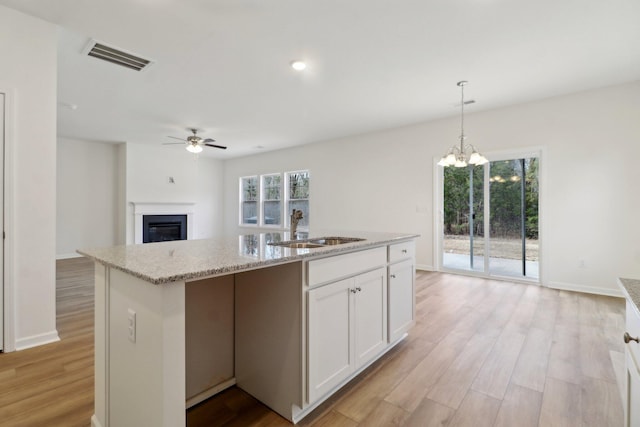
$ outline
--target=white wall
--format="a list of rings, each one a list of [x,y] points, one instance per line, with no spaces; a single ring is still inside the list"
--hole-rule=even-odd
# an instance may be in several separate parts
[[[57,236],[56,247],[57,259],[79,256],[75,251],[82,248],[112,246],[119,243],[118,215],[120,206],[118,193],[119,169],[118,145],[113,144],[58,138],[57,149]]]
[[[160,146],[156,147],[145,144],[126,143],[126,241],[129,245],[134,242],[134,220],[132,202],[146,202],[150,203],[165,202],[195,203],[194,218],[194,239],[209,238],[223,234],[223,219],[222,199],[224,180],[224,165],[222,161],[201,155],[197,156],[187,152],[184,148],[175,146],[167,147]],[[174,178],[175,184],[167,183],[170,176]]]
[[[56,114],[57,34],[55,26],[4,7],[0,5],[0,90],[8,90],[13,102],[8,109],[11,118],[7,124],[8,135],[5,142],[7,153],[6,200],[7,238],[5,242],[5,271],[9,276],[5,278],[5,298],[10,303],[9,311],[14,313],[6,324],[8,334],[6,343],[9,350],[14,344],[18,349],[57,340],[55,309],[56,149]]]
[[[544,285],[600,293],[617,294],[616,276],[640,277],[640,246],[637,241],[640,198],[636,187],[640,182],[640,168],[636,167],[640,154],[640,81],[482,113],[473,113],[473,107],[467,109],[465,128],[471,142],[487,155],[504,150],[542,146],[545,150],[544,167],[541,221],[544,256],[542,263]],[[238,176],[309,168],[312,178],[310,214],[312,228],[332,228],[348,230],[373,230],[420,233],[417,245],[417,265],[430,270],[436,265],[436,255],[433,250],[434,229],[433,210],[433,162],[458,140],[459,117],[446,119],[380,132],[341,139],[227,161],[225,165],[225,230],[238,230]],[[585,268],[579,268],[580,259],[585,261]]]

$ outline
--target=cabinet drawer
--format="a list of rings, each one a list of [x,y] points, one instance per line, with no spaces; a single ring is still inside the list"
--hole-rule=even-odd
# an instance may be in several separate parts
[[[380,247],[372,249],[308,261],[307,282],[309,287],[351,276],[386,265],[386,247]]]
[[[415,241],[409,241],[405,242],[389,245],[389,262],[392,263],[401,260],[409,258],[413,258],[415,254]]]
[[[625,331],[628,332],[631,337],[640,337],[640,314],[638,310],[633,303],[627,300],[626,305],[626,320]],[[640,362],[640,344],[634,341],[631,341],[627,344],[625,344],[629,349],[633,356],[636,361]]]

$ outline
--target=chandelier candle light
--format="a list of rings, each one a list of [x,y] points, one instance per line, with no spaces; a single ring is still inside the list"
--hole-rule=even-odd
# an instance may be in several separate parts
[[[464,133],[464,86],[469,82],[465,81],[461,81],[456,84],[461,88],[461,124],[460,145],[455,145],[451,147],[445,156],[443,156],[437,164],[440,166],[445,166],[465,167],[468,165],[482,165],[488,163],[488,160],[476,150],[474,146],[470,144],[465,144],[466,137]]]

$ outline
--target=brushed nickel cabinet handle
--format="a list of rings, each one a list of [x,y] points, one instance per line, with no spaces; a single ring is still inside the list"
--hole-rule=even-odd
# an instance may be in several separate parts
[[[350,289],[350,292],[355,294],[357,291],[356,289]]]
[[[362,289],[360,287],[356,287],[356,291],[360,292]]]
[[[403,248],[402,253],[406,253],[405,254],[408,252],[406,251],[408,250],[404,249]]]
[[[630,341],[634,341],[638,343],[640,343],[640,339],[637,337],[631,337],[629,333],[625,331],[624,336],[624,341],[625,343],[629,343]]]
[[[391,274],[390,277],[391,278],[396,278],[396,275],[395,274]]]

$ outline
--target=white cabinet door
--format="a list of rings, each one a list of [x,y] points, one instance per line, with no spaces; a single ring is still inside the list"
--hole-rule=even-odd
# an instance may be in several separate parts
[[[379,354],[387,346],[387,291],[386,268],[382,268],[354,277],[355,292],[353,296],[355,301],[355,346],[356,368],[365,364]]]
[[[354,291],[353,278],[349,278],[308,291],[308,318],[309,343],[308,347],[309,401],[312,402],[347,378],[355,369],[355,361],[353,355],[353,321],[354,300],[352,296]]]
[[[313,402],[341,383],[358,369],[381,353],[387,345],[387,285],[386,268],[382,267],[370,272],[315,288],[308,291],[308,354],[309,402]]]
[[[627,399],[626,405],[625,424],[626,427],[636,427],[640,426],[640,367],[634,359],[629,350],[627,350],[626,353]]]
[[[415,307],[414,286],[415,269],[413,260],[409,259],[400,263],[389,266],[389,281],[388,285],[389,289],[389,342],[393,342],[402,337],[413,324]]]

